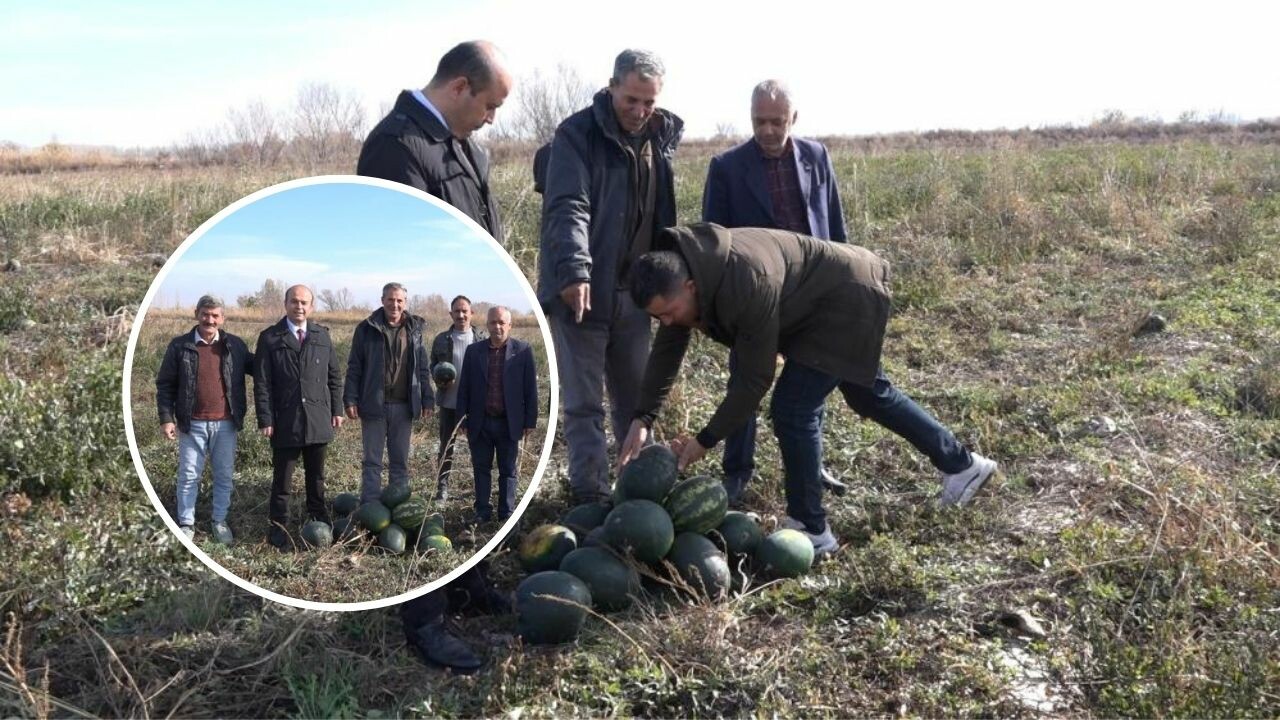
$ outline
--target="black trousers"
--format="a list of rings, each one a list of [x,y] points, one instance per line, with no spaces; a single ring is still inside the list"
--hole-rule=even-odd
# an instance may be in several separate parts
[[[330,521],[325,504],[324,469],[327,444],[314,444],[305,446],[273,448],[273,479],[269,507],[269,518],[272,523],[289,527],[288,499],[290,494],[292,477],[298,458],[303,459],[307,513],[310,518]]]
[[[441,406],[438,410],[438,416],[440,446],[437,454],[438,470],[438,484],[446,487],[452,468],[452,460],[455,447],[461,436],[455,434],[460,418],[459,412],[455,409]]]
[[[482,561],[447,585],[432,592],[405,602],[400,605],[400,612],[406,634],[411,634],[421,627],[444,621],[445,612],[464,610],[475,602],[485,602],[488,586],[487,570],[488,561]]]

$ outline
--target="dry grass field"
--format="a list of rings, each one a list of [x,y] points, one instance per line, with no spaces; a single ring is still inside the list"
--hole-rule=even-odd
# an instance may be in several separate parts
[[[896,296],[884,360],[890,377],[977,449],[1001,462],[1004,476],[969,509],[940,512],[931,502],[939,489],[933,468],[906,445],[832,400],[827,413],[826,460],[854,489],[827,502],[842,549],[806,578],[757,587],[723,605],[666,607],[648,604],[589,623],[577,644],[553,648],[521,648],[511,617],[457,617],[458,627],[489,659],[481,674],[460,678],[424,668],[406,651],[394,612],[316,613],[279,606],[233,588],[192,559],[162,525],[139,487],[124,440],[120,393],[126,326],[162,258],[205,218],[249,192],[292,176],[288,169],[111,169],[0,176],[0,263],[15,258],[21,267],[0,274],[0,491],[2,495],[0,713],[13,715],[384,717],[525,714],[537,716],[1273,716],[1280,715],[1280,252],[1280,155],[1276,131],[1203,133],[932,137],[840,143],[834,157],[852,240],[893,261]],[[508,227],[505,243],[527,274],[536,266],[538,200],[531,188],[528,152],[495,152],[494,183]],[[698,428],[711,412],[727,374],[724,349],[700,339],[659,429],[661,436]],[[783,510],[779,455],[765,425],[748,506],[770,522]],[[710,144],[682,147],[676,174],[680,219],[696,221]],[[557,448],[525,526],[555,518],[567,503],[563,447]],[[495,580],[509,590],[522,576],[509,551],[492,556]],[[1039,621],[1040,633],[1010,620],[1021,613]],[[1141,330],[1153,312],[1166,321],[1159,331]],[[717,472],[715,452],[698,469]]]

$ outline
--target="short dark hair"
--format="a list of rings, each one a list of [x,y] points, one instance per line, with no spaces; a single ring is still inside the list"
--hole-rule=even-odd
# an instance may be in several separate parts
[[[458,77],[466,77],[472,95],[484,92],[494,80],[496,75],[492,54],[492,47],[484,41],[467,41],[458,44],[448,51],[439,61],[435,75],[430,82],[431,86],[441,86]]]
[[[628,280],[632,299],[640,309],[646,308],[655,297],[671,297],[685,281],[690,279],[689,269],[685,260],[678,252],[665,250],[649,252],[643,255],[631,266]]]
[[[469,306],[473,304],[471,300],[467,296],[459,294],[450,301],[449,306],[450,311],[452,311],[452,307],[458,300],[462,300],[466,302]]]

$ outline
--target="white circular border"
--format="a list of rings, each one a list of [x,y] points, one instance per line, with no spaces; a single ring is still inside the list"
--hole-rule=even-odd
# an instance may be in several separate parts
[[[452,205],[413,187],[377,178],[349,175],[324,175],[288,181],[259,190],[229,205],[210,218],[189,235],[175,250],[153,280],[140,306],[131,331],[124,361],[122,400],[126,434],[132,458],[140,480],[154,507],[180,542],[208,567],[228,581],[263,598],[302,609],[329,611],[365,611],[399,604],[431,592],[452,581],[481,561],[512,531],[536,492],[549,460],[558,420],[558,370],[548,322],[531,285],[510,254],[477,223]],[[489,243],[505,262],[530,299],[542,333],[547,358],[551,392],[550,408],[542,453],[530,484],[511,517],[486,545],[443,577],[413,590],[383,599],[349,603],[330,603],[294,598],[265,589],[232,573],[211,558],[192,541],[184,536],[156,493],[141,459],[135,434],[131,403],[132,369],[134,353],[146,313],[162,281],[189,247],[219,222],[240,209],[268,196],[305,186],[334,184],[368,185],[398,192],[432,204],[461,221]]]

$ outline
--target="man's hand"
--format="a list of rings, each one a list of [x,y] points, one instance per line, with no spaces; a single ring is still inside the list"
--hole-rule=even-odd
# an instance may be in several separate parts
[[[581,323],[585,313],[591,311],[590,296],[590,286],[588,282],[577,282],[569,285],[562,289],[560,296],[563,302],[573,310],[576,323]]]
[[[346,416],[353,420],[359,419],[359,412],[358,407],[354,405],[346,406]]]
[[[166,439],[171,440],[176,439],[176,426],[174,422],[161,423],[160,429],[162,434]]]
[[[629,461],[635,457],[644,446],[649,436],[650,430],[641,419],[634,419],[631,424],[618,456],[618,462],[616,470],[620,473],[622,469]]]
[[[268,426],[261,429],[262,435],[270,439],[273,435],[273,426]]]
[[[336,429],[340,428],[344,421],[343,416],[339,415],[333,415],[332,418],[332,428]]]
[[[684,436],[677,436],[670,444],[673,451],[677,457],[677,470],[683,472],[691,465],[695,464],[705,456],[708,450],[699,443],[694,437]]]
[[[433,415],[434,409],[432,408],[423,407],[421,411],[420,416],[421,420],[426,421]]]

